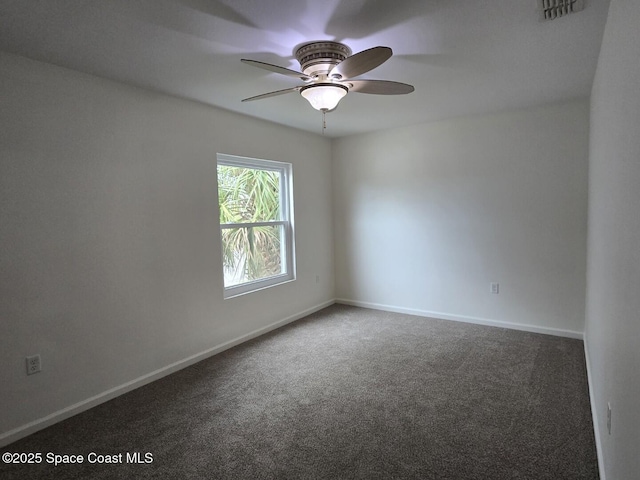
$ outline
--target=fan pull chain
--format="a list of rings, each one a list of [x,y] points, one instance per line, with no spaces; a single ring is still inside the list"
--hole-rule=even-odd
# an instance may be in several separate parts
[[[322,111],[322,135],[326,134],[325,133],[326,127],[326,111],[324,108]]]

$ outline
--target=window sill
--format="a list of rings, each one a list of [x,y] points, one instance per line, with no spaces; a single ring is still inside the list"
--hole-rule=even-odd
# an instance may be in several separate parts
[[[224,288],[224,300],[234,298],[265,289],[295,281],[295,276],[285,275],[280,275],[266,279],[242,284],[235,286]]]

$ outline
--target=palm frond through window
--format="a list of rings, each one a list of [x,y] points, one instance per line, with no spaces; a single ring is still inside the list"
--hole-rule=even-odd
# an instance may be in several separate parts
[[[289,196],[291,176],[291,165],[280,162],[225,156],[219,154],[217,172],[224,281],[225,289],[254,283],[253,288],[245,289],[236,293],[242,293],[266,286],[260,283],[261,280],[277,278],[279,283],[293,278],[292,257],[292,229],[290,201]]]

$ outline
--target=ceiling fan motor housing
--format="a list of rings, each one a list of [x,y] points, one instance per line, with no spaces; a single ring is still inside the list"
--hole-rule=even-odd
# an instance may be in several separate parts
[[[295,55],[301,66],[302,72],[310,76],[328,75],[328,74],[334,66],[343,61],[352,54],[351,49],[342,43],[329,41],[324,41],[320,42],[314,42],[303,45],[296,50]]]

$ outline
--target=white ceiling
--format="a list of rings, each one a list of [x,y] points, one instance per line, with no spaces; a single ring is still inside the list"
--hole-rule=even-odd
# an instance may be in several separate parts
[[[415,85],[415,92],[402,96],[382,96],[350,93],[336,111],[327,115],[327,136],[339,136],[454,117],[537,105],[589,95],[608,7],[609,0],[587,0],[584,11],[548,22],[540,21],[536,0],[61,0],[1,0],[0,5],[0,46],[1,50],[258,117],[320,134],[322,117],[297,92],[241,104],[243,98],[298,85],[298,80],[242,64],[240,58],[249,58],[300,70],[292,51],[303,42],[327,39],[346,43],[355,53],[377,45],[392,47],[395,55],[381,66],[361,77],[399,81]]]

